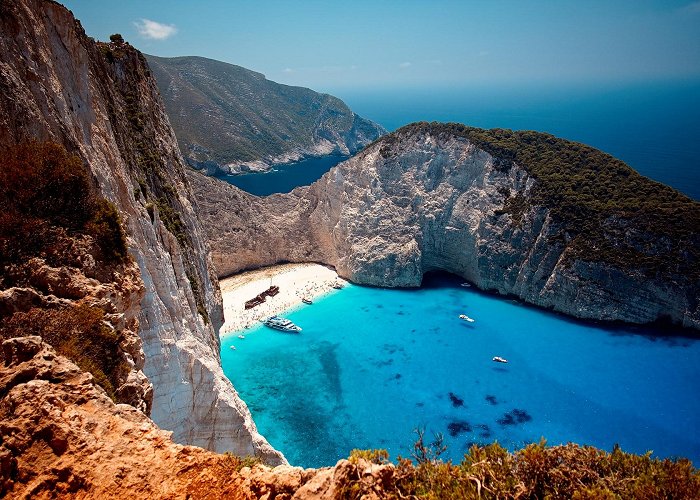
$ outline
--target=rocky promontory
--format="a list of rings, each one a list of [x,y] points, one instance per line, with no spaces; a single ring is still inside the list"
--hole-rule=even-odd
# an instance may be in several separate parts
[[[260,199],[217,181],[190,174],[220,276],[274,263],[314,261],[334,266],[341,276],[357,283],[393,287],[419,287],[425,272],[440,270],[459,275],[481,289],[518,297],[526,302],[584,319],[646,323],[662,320],[700,329],[699,253],[700,204],[667,187],[643,177],[618,160],[595,149],[541,133],[476,129],[454,124],[419,123],[405,127],[373,143],[357,155],[334,168],[313,185]]]
[[[269,170],[273,165],[294,162],[304,158],[332,154],[351,155],[386,132],[381,126],[357,115],[341,100],[331,95],[318,93],[306,88],[284,85],[266,79],[264,75],[235,65],[201,57],[185,57],[165,58],[147,55],[147,59],[158,84],[167,112],[184,156],[189,164],[210,174],[226,173],[259,172]]]

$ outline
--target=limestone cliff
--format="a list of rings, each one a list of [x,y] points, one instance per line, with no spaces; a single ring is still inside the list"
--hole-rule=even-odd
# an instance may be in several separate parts
[[[143,56],[126,43],[99,44],[89,38],[68,10],[54,2],[38,0],[0,2],[0,147],[31,139],[56,141],[85,162],[100,193],[118,207],[128,236],[129,253],[137,265],[143,285],[138,306],[130,309],[137,317],[139,335],[143,343],[143,371],[153,385],[152,419],[171,432],[176,441],[244,455],[256,454],[275,464],[284,459],[258,434],[247,409],[221,370],[217,331],[223,320],[220,293],[202,228],[195,217],[192,198],[178,146],[159,97],[157,87]],[[128,314],[129,305],[115,301],[113,314]]]
[[[419,286],[425,271],[444,270],[460,276],[484,290],[513,295],[525,301],[581,318],[646,323],[665,318],[684,326],[700,328],[698,260],[700,205],[667,188],[640,176],[623,164],[599,151],[542,134],[522,135],[502,130],[502,137],[483,138],[487,132],[454,125],[417,124],[388,135],[330,171],[310,187],[298,188],[288,194],[257,198],[217,181],[190,174],[210,238],[215,266],[221,275],[284,261],[315,261],[335,266],[340,275],[355,282],[372,285],[410,287]],[[542,169],[543,161],[524,156],[522,163],[508,140],[532,145],[522,149],[555,161],[555,170],[565,164],[571,170],[552,173]],[[614,194],[594,196],[586,192],[591,181],[605,183],[608,168],[618,176],[606,188]],[[582,177],[581,198],[576,188],[555,184]],[[648,200],[658,201],[658,206],[645,206]]]
[[[190,164],[211,174],[223,172],[262,171],[270,169],[272,165],[296,161],[302,158],[336,153],[351,155],[386,132],[382,127],[353,113],[340,99],[305,88],[284,85],[268,80],[262,74],[234,65],[201,57],[185,57],[165,58],[148,55],[147,59],[160,89],[169,117],[183,153]]]

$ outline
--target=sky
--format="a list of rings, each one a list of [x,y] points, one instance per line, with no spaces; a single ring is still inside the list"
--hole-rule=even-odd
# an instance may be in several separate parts
[[[423,0],[284,1],[192,0],[70,0],[62,2],[80,19],[88,35],[104,41],[115,32],[145,53],[167,57],[197,55],[232,63],[264,73],[269,80],[327,91],[351,88],[439,88],[474,84],[487,85],[611,83],[700,79],[700,0],[483,0]]]

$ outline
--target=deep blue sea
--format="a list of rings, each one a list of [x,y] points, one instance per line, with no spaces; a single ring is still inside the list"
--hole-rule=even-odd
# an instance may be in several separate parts
[[[260,196],[266,196],[271,194],[288,192],[299,186],[309,185],[320,178],[323,174],[348,157],[343,155],[334,154],[325,156],[308,158],[297,162],[274,166],[272,170],[265,173],[251,173],[239,175],[221,175],[215,176],[250,193]]]
[[[527,129],[548,132],[561,137],[591,145],[623,160],[644,175],[670,185],[696,199],[700,199],[700,81],[689,82],[606,85],[531,85],[507,86],[501,85],[404,90],[394,89],[377,90],[328,89],[343,100],[358,114],[381,124],[390,131],[415,121],[451,121],[484,128]],[[252,174],[227,180],[252,193],[261,195],[288,191],[297,186],[311,183],[341,159],[336,157],[329,162],[322,159],[312,159],[298,164],[298,168],[282,168],[280,174]]]
[[[286,334],[261,326],[247,331],[245,340],[234,335],[221,340],[223,369],[249,407],[260,432],[295,465],[308,467],[334,464],[355,448],[386,448],[393,456],[409,456],[415,428],[424,428],[428,436],[442,432],[449,446],[447,457],[459,462],[470,443],[489,443],[495,440],[512,450],[544,437],[552,444],[571,442],[594,445],[609,450],[618,442],[625,451],[641,453],[651,450],[659,457],[687,456],[700,465],[700,339],[646,329],[605,327],[577,322],[542,310],[459,286],[459,279],[442,275],[429,277],[419,290],[392,290],[351,285],[286,315],[304,329],[299,335]],[[457,318],[462,312],[477,320],[471,325]],[[494,355],[509,359],[507,365],[492,362]]]

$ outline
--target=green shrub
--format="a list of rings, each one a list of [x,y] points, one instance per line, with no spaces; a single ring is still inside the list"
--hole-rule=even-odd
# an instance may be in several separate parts
[[[360,459],[366,460],[366,461],[377,464],[381,464],[388,463],[389,454],[387,450],[383,449],[368,449],[364,450],[360,449],[353,449],[350,454],[349,459],[352,463],[358,463]]]
[[[4,340],[15,337],[34,335],[41,336],[43,340],[54,347],[58,353],[72,360],[82,369],[91,373],[99,385],[114,399],[114,390],[120,379],[126,375],[130,368],[121,358],[119,344],[120,339],[118,334],[104,323],[104,311],[96,307],[81,304],[60,309],[45,309],[33,308],[26,312],[18,312],[0,322],[0,338]]]
[[[127,253],[126,237],[121,224],[121,220],[118,212],[115,206],[109,201],[102,199],[96,199],[94,211],[91,220],[87,223],[86,228],[87,232],[95,238],[99,245],[106,259],[110,261],[122,261],[126,259]]]
[[[68,154],[63,146],[50,142],[28,142],[6,148],[0,152],[0,252],[0,269],[9,264],[25,261],[34,256],[40,256],[52,247],[62,235],[90,234],[96,239],[107,261],[122,261],[126,256],[126,241],[117,210],[113,205],[99,196],[86,167],[77,156]]]

